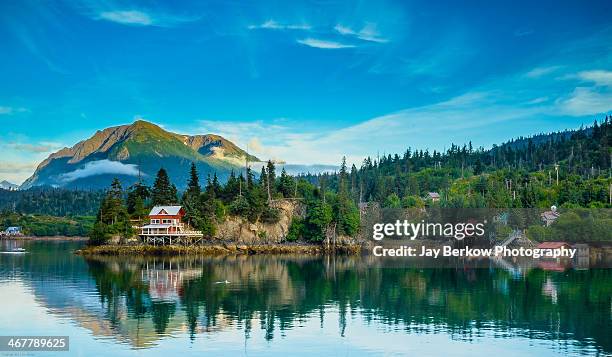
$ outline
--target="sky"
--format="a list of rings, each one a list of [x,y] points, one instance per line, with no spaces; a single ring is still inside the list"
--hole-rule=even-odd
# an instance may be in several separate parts
[[[367,156],[404,152],[407,148],[444,150],[453,143],[487,147],[516,137],[584,126],[612,112],[612,1],[333,1],[105,1],[99,0],[45,1],[0,1],[0,178],[19,183],[32,174],[37,164],[53,152],[89,137],[99,129],[145,119],[174,132],[189,134],[219,133],[259,156],[299,164],[337,164],[343,156],[357,165]]]

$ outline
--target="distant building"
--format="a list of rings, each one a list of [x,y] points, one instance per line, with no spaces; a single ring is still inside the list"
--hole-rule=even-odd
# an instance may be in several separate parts
[[[4,232],[4,235],[7,236],[22,236],[21,227],[13,226],[12,227],[8,227]]]
[[[432,202],[436,202],[440,201],[440,194],[436,192],[428,192],[425,198],[427,200],[431,200]]]
[[[546,211],[541,214],[541,219],[544,224],[548,227],[549,226],[556,221],[556,220],[560,215],[558,212],[554,211]]]
[[[537,247],[539,249],[558,249],[563,247],[568,249],[572,248],[570,244],[565,242],[542,242],[544,243],[540,243]]]
[[[10,235],[16,235],[21,234],[21,227],[13,226],[15,227],[9,227],[6,229],[6,233]]]

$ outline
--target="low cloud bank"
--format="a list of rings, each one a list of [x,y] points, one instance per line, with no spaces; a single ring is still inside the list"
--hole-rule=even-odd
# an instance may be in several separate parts
[[[309,165],[307,164],[294,164],[288,163],[284,164],[276,163],[276,176],[280,175],[281,170],[284,168],[288,174],[294,176],[302,174],[309,174],[332,173],[339,171],[339,166],[334,165],[316,164]],[[260,173],[261,167],[267,164],[264,160],[261,162],[250,162],[249,165],[256,173]]]
[[[70,182],[82,178],[104,174],[113,174],[134,176],[138,176],[138,167],[134,164],[126,164],[116,161],[107,160],[106,159],[86,163],[82,168],[60,175],[60,179],[65,182]]]

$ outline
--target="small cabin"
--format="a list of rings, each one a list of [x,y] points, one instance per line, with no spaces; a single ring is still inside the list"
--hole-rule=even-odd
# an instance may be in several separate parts
[[[541,219],[542,221],[545,225],[547,227],[549,226],[556,221],[556,220],[560,215],[558,212],[554,211],[550,210],[552,211],[546,211],[541,214]]]
[[[12,227],[8,227],[5,231],[5,235],[10,236],[18,236],[22,235],[21,228],[22,227],[13,226]]]
[[[571,247],[572,246],[568,243],[564,242],[542,242],[544,243],[540,243],[537,247],[539,249],[558,249],[563,248],[570,249]]]
[[[436,202],[440,201],[440,194],[437,192],[428,192],[425,198],[427,200],[431,200],[432,202]]]

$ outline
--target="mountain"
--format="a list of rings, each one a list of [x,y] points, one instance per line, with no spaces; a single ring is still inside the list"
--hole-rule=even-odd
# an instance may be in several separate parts
[[[208,174],[216,173],[222,179],[226,177],[232,169],[238,169],[244,166],[246,156],[251,161],[260,161],[257,157],[248,154],[233,143],[223,137],[211,134],[190,136],[169,132],[154,124],[139,120],[132,124],[112,127],[97,132],[89,139],[81,141],[69,148],[64,148],[52,154],[39,164],[34,174],[22,184],[21,189],[45,185],[56,187],[79,188],[103,188],[108,186],[114,177],[118,177],[125,186],[132,184],[140,177],[148,183],[152,183],[158,170],[164,166],[172,180],[179,188],[186,185],[190,164],[194,161],[203,179]]]
[[[19,185],[14,184],[5,180],[0,182],[0,189],[9,190],[17,190],[19,187]]]

